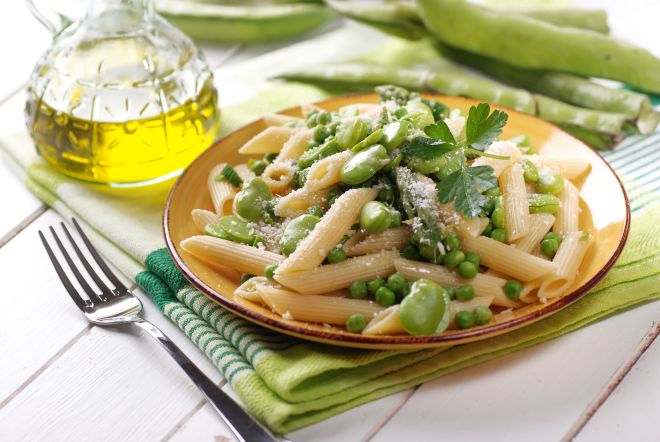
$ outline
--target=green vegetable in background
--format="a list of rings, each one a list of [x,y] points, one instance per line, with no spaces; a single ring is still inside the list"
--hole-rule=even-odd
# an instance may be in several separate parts
[[[595,32],[572,28],[550,25],[539,20],[515,14],[499,13],[463,0],[418,0],[419,13],[423,21],[436,38],[449,45],[504,61],[513,65],[537,69],[547,69],[618,80],[651,92],[660,92],[660,60],[645,49],[612,38]]]
[[[448,293],[444,288],[429,280],[421,279],[416,281],[412,284],[410,293],[404,298],[400,305],[398,313],[403,328],[410,334],[414,336],[421,335],[427,335],[441,333],[448,327],[450,318],[450,301]]]
[[[285,39],[309,32],[335,18],[336,14],[321,4],[307,3],[258,5],[232,5],[179,0],[156,0],[155,7],[160,14],[192,38],[198,41],[222,43],[249,43],[268,42]]]

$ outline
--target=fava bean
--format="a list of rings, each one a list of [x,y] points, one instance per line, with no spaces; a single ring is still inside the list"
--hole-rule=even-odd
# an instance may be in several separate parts
[[[537,182],[539,178],[539,172],[537,168],[534,163],[529,160],[524,160],[522,164],[524,179],[527,182]]]
[[[363,206],[360,212],[360,222],[361,228],[370,233],[378,233],[382,232],[390,227],[392,223],[392,211],[382,203],[375,201],[370,201]]]
[[[389,163],[390,159],[387,151],[384,146],[378,144],[358,153],[349,160],[342,168],[340,173],[342,182],[351,185],[357,185],[367,180],[375,175],[380,170]]]
[[[547,194],[556,195],[563,189],[564,185],[564,179],[560,175],[553,173],[542,173],[538,175],[538,180],[536,184],[536,189],[538,193],[543,194]]]
[[[411,286],[410,292],[403,300],[400,305],[398,312],[400,321],[404,329],[411,335],[427,335],[440,333],[444,331],[449,324],[450,316],[450,301],[448,293],[444,288],[432,281],[425,279],[421,279],[414,282]]]
[[[352,149],[355,152],[359,152],[367,148],[376,144],[382,139],[383,135],[383,128],[378,128],[361,141],[353,146]]]
[[[208,224],[205,228],[205,234],[232,241],[250,245],[254,244],[255,236],[250,233],[250,230],[246,222],[234,216],[222,216],[216,224]]]
[[[406,108],[410,114],[413,125],[418,129],[422,129],[429,125],[434,124],[435,122],[432,111],[427,105],[420,101],[412,100],[414,101],[410,101],[406,104]]]
[[[298,245],[314,228],[321,219],[313,215],[305,214],[299,216],[288,223],[283,233],[279,243],[281,252],[286,256],[288,256],[295,251]]]
[[[382,144],[390,151],[400,146],[406,138],[409,132],[410,128],[410,124],[406,121],[396,121],[398,122],[393,122],[387,125],[383,128],[383,135]]]
[[[529,212],[533,214],[538,213],[548,213],[553,214],[557,212],[560,208],[561,202],[558,197],[553,195],[543,194],[532,194],[528,196]]]
[[[272,194],[266,183],[260,178],[253,178],[241,191],[236,194],[235,201],[235,208],[238,215],[247,220],[256,220],[262,218],[265,212],[265,203],[272,199]]]
[[[319,160],[332,155],[341,151],[340,147],[336,140],[330,139],[319,146],[311,148],[303,153],[299,158],[296,165],[301,169],[305,169],[312,165],[315,162]]]
[[[337,130],[336,139],[340,147],[344,150],[350,149],[367,136],[371,127],[367,121],[358,118],[352,121],[342,123]]]

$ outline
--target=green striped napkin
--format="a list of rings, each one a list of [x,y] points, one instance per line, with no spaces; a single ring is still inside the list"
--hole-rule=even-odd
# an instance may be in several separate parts
[[[164,185],[121,192],[82,184],[61,175],[44,164],[36,155],[27,134],[21,133],[1,138],[0,147],[9,163],[38,197],[67,218],[73,216],[81,220],[103,254],[127,275],[133,277],[157,305],[216,365],[252,413],[275,431],[283,433],[314,423],[358,405],[410,387],[450,372],[554,338],[621,310],[660,297],[660,226],[656,204],[660,197],[660,170],[657,166],[660,149],[660,132],[641,138],[632,138],[604,157],[621,173],[631,198],[635,215],[628,243],[613,270],[588,296],[545,320],[501,336],[470,344],[441,349],[414,351],[366,351],[332,347],[290,338],[256,326],[226,311],[189,285],[174,265],[163,245],[161,234],[162,207],[168,188]],[[244,101],[223,107],[223,130],[228,131],[265,113],[327,96],[327,92],[310,86],[291,83],[272,84],[259,77],[260,67],[285,64],[291,60],[315,60],[311,49],[327,58],[340,51],[335,40],[332,46],[303,44],[218,74],[219,89],[251,84]]]

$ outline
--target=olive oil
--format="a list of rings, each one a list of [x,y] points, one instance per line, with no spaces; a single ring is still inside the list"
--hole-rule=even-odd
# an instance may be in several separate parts
[[[169,178],[177,175],[200,153],[211,145],[216,134],[218,125],[217,94],[212,82],[212,78],[208,78],[196,95],[163,112],[158,100],[148,104],[136,99],[134,104],[127,98],[111,107],[118,108],[120,112],[111,112],[106,103],[104,110],[97,110],[95,100],[89,100],[91,109],[88,113],[93,117],[95,113],[104,115],[102,119],[76,117],[75,110],[67,112],[56,109],[44,100],[29,91],[26,107],[26,121],[38,151],[46,161],[65,174],[84,180],[114,185],[144,184]],[[125,121],[114,121],[109,117],[118,113],[139,116]],[[137,102],[141,102],[139,110],[131,109]]]

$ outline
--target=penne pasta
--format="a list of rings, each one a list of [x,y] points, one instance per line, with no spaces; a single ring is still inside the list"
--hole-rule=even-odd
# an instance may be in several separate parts
[[[540,300],[556,297],[564,294],[576,279],[580,265],[592,241],[591,235],[587,232],[572,232],[564,235],[560,247],[552,261],[558,269],[549,277],[544,279],[540,285],[538,292],[538,296]]]
[[[236,191],[234,187],[225,181],[216,180],[216,178],[220,173],[226,164],[222,163],[215,166],[208,175],[207,183],[212,203],[215,211],[217,215],[221,216],[232,213],[232,204]]]
[[[210,211],[202,209],[193,209],[191,213],[195,226],[203,233],[207,224],[216,224],[220,218],[216,214]]]
[[[514,307],[520,304],[506,297],[503,288],[506,280],[499,277],[482,273],[478,273],[475,278],[467,280],[459,277],[456,272],[450,270],[443,266],[434,264],[410,260],[402,258],[397,258],[394,262],[397,272],[401,273],[407,280],[428,279],[446,287],[458,287],[469,283],[473,288],[477,297],[492,296],[494,304],[505,307]]]
[[[505,169],[499,177],[499,184],[503,194],[503,205],[505,216],[505,230],[508,241],[514,241],[523,237],[529,232],[530,222],[529,205],[523,173],[522,167],[520,163],[514,163]]]
[[[333,296],[320,296],[296,293],[285,289],[259,284],[256,288],[264,302],[274,311],[284,318],[290,320],[339,325],[344,325],[349,316],[357,313],[362,314],[368,319],[384,309],[383,306],[372,301]]]
[[[543,281],[543,277],[535,280],[529,281],[524,283],[520,296],[519,300],[525,303],[530,303],[534,302],[538,299],[538,295],[539,287]]]
[[[277,269],[280,274],[303,270],[309,270],[321,264],[331,249],[337,245],[342,237],[356,220],[363,205],[375,199],[378,194],[378,190],[371,188],[351,189],[338,197],[334,203],[307,237],[300,243],[296,249]]]
[[[463,116],[456,116],[454,117],[449,117],[444,119],[444,120],[453,136],[457,140],[461,140],[465,138],[466,123],[467,119]]]
[[[314,163],[309,169],[304,188],[310,191],[314,191],[329,188],[341,182],[341,170],[344,165],[353,155],[351,151],[347,150],[332,155]]]
[[[305,189],[298,189],[281,198],[274,209],[275,214],[280,217],[292,218],[303,214],[311,206],[324,204],[327,190],[310,192]]]
[[[556,214],[556,220],[553,226],[553,231],[564,234],[578,231],[579,219],[579,190],[571,183],[567,180],[564,180],[564,186],[558,196],[561,202],[560,208]]]
[[[244,182],[248,182],[257,176],[248,168],[247,164],[240,164],[236,166],[234,166],[234,169],[240,177]]]
[[[555,271],[557,267],[553,262],[547,261],[520,250],[514,247],[484,236],[473,239],[464,238],[462,244],[465,250],[479,253],[483,265],[511,276],[522,281],[529,281],[551,273]]]
[[[381,251],[381,252],[357,257],[353,257],[339,263],[319,266],[312,269],[292,272],[281,272],[282,263],[275,272],[275,280],[283,285],[301,293],[317,295],[349,287],[352,282],[359,279],[366,280],[387,276],[394,272],[394,261],[400,254],[396,251]]]
[[[210,236],[199,235],[182,240],[180,246],[182,249],[198,258],[211,264],[224,265],[235,269],[241,272],[259,275],[264,274],[264,271],[267,266],[280,263],[283,259],[281,255],[263,250],[257,248]]]
[[[254,277],[250,278],[234,290],[233,294],[240,297],[256,303],[264,303],[264,302],[260,294],[257,290],[257,284],[267,284],[268,282],[266,277],[261,276],[259,277]]]
[[[474,238],[478,237],[484,230],[487,226],[489,222],[488,218],[478,217],[470,218],[456,211],[453,203],[449,204],[437,204],[437,212],[439,217],[445,225],[453,229],[460,237]]]
[[[530,214],[530,224],[528,233],[524,236],[513,243],[517,249],[531,254],[550,230],[555,221],[555,216],[546,213]]]
[[[277,153],[281,151],[283,146],[291,137],[296,132],[294,128],[279,126],[270,126],[256,135],[245,143],[239,150],[239,153],[244,154],[256,154]]]
[[[303,119],[287,115],[273,113],[264,115],[263,120],[266,126],[283,126],[291,124],[296,125],[300,125],[304,123]]]
[[[363,239],[350,243],[348,242],[344,245],[343,249],[347,256],[355,256],[373,253],[383,250],[401,250],[410,242],[411,234],[410,227],[400,227],[387,229],[383,232],[374,234],[370,234],[366,236],[357,236],[357,234],[352,237],[361,238]]]
[[[275,162],[291,160],[289,161],[297,160],[305,151],[309,143],[313,138],[313,129],[301,128],[294,133],[282,147],[278,156]]]
[[[524,155],[523,158],[531,161],[538,169],[549,168],[563,177],[569,180],[574,180],[587,172],[591,169],[591,164],[586,161],[577,159],[563,158],[541,155]]]
[[[273,193],[280,194],[284,194],[289,188],[295,172],[295,164],[291,161],[275,161],[267,166],[261,176],[261,178],[268,186]]]
[[[489,166],[493,168],[494,176],[497,177],[510,165],[520,160],[522,155],[516,144],[509,141],[496,141],[489,146],[484,152],[491,154],[509,157],[508,159],[497,159],[485,157],[478,157],[472,164],[472,166]]]

